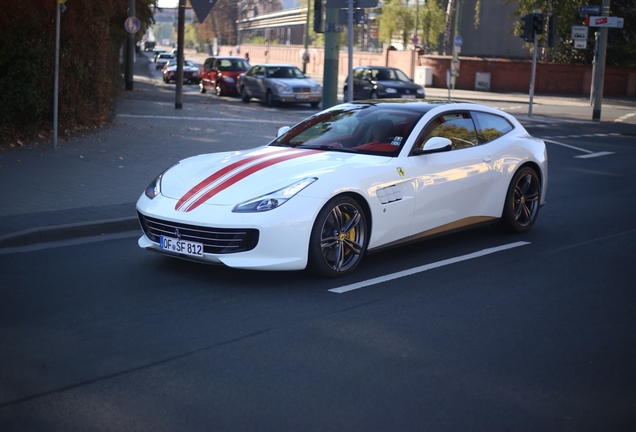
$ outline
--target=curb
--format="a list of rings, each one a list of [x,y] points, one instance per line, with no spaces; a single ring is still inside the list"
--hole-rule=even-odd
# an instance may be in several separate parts
[[[0,249],[5,248],[27,246],[65,240],[75,239],[85,237],[120,233],[129,231],[140,230],[139,222],[137,217],[124,217],[120,218],[53,226],[40,228],[34,228],[18,232],[0,236]]]

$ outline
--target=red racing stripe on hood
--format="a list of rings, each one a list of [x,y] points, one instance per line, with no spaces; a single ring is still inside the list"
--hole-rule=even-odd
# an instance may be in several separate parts
[[[263,169],[282,162],[318,153],[318,151],[300,150],[293,150],[292,152],[273,157],[269,155],[247,158],[248,160],[241,161],[230,165],[222,170],[209,177],[194,188],[181,198],[175,207],[175,210],[188,212],[193,210],[217,194],[243,179]],[[224,175],[228,177],[199,196],[188,202],[188,200]],[[269,156],[269,159],[254,164],[254,165],[240,169],[246,164]]]

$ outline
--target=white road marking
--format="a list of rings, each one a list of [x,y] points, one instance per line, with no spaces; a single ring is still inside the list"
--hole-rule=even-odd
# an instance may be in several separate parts
[[[492,248],[484,249],[480,251],[456,257],[421,266],[387,275],[348,285],[337,288],[329,289],[330,292],[339,293],[343,293],[354,290],[400,278],[448,265],[480,257],[502,251],[530,244],[530,242],[525,242],[521,241]]]
[[[589,158],[593,158],[607,155],[614,154],[614,152],[596,152],[598,153],[593,153],[585,155],[575,156],[575,158],[582,158],[584,159]]]
[[[624,115],[619,118],[613,121],[616,122],[622,122],[626,120],[631,117],[636,115],[636,113],[631,113]]]
[[[543,138],[544,141],[547,142],[558,145],[576,150],[588,154],[584,155],[575,156],[575,158],[592,158],[597,157],[614,154],[614,152],[595,152],[566,144],[559,142]]]

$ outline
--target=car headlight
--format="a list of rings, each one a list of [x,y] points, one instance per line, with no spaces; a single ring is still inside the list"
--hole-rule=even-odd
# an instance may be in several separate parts
[[[317,180],[317,177],[309,177],[278,190],[243,202],[238,204],[233,208],[232,212],[262,212],[272,210],[279,207],[305,188]]]
[[[320,85],[316,85],[311,87],[311,93],[315,94],[323,92],[322,91],[322,89]]]
[[[424,95],[425,93],[423,88],[419,88],[416,90],[417,94]]]
[[[228,83],[234,83],[235,81],[235,79],[231,77],[227,76],[223,76],[223,80]]]
[[[292,93],[292,89],[288,86],[283,84],[275,84],[275,87],[279,94],[284,93]]]
[[[385,92],[389,94],[393,94],[397,93],[397,90],[393,88],[387,88],[386,87]]]
[[[163,173],[162,173],[154,179],[145,190],[145,195],[151,199],[155,198],[155,197],[161,193],[161,179],[163,175]]]
[[[165,170],[154,179],[148,186],[145,191],[145,195],[151,199],[152,199],[161,194],[161,183],[163,175],[174,166],[178,165],[178,162]]]

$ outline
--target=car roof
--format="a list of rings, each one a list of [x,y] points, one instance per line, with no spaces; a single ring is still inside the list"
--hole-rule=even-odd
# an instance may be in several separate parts
[[[206,59],[206,60],[211,59],[220,59],[237,60],[247,60],[243,57],[239,56],[214,56]]]
[[[418,113],[427,112],[435,108],[443,106],[457,105],[457,102],[453,102],[437,100],[398,99],[381,99],[383,100],[363,101],[354,101],[345,104],[361,106],[381,106],[387,108],[393,108],[397,110],[403,110],[410,111],[414,113]],[[476,109],[479,105],[475,105]]]
[[[274,67],[292,67],[296,68],[298,67],[292,64],[271,64],[273,63],[261,64],[260,63],[252,66]]]
[[[399,68],[387,66],[357,66],[353,68],[356,69],[398,69],[399,71]]]

